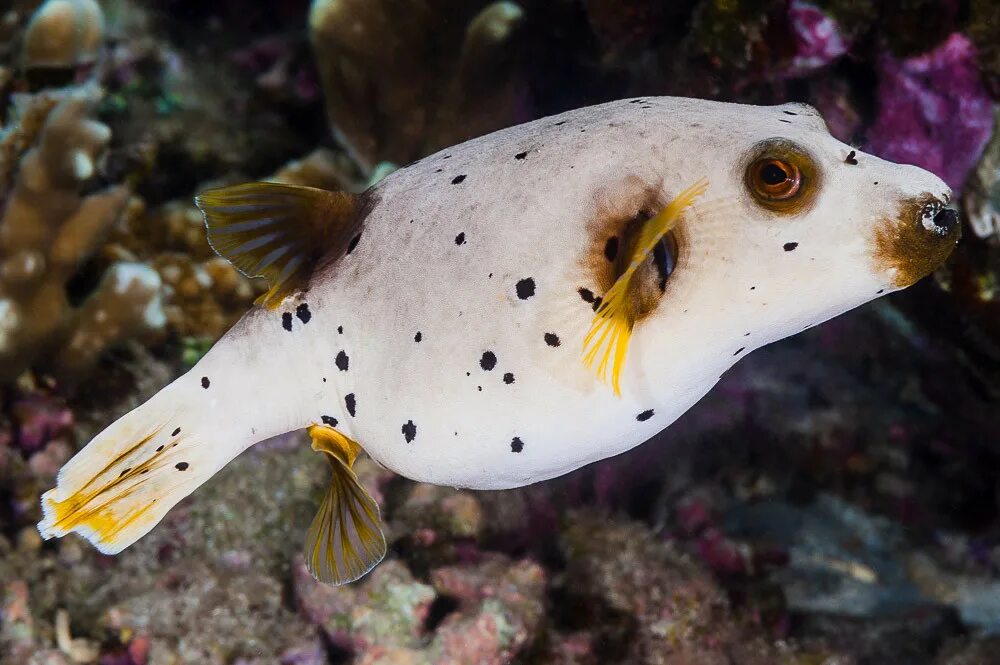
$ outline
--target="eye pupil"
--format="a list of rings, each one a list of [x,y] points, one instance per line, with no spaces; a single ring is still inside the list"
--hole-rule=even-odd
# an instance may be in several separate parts
[[[788,175],[782,167],[774,163],[769,163],[764,165],[761,171],[760,176],[763,183],[770,186],[774,186],[782,184],[788,179]]]

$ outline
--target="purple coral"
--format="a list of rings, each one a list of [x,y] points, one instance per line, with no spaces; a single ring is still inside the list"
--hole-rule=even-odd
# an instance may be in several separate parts
[[[849,47],[842,35],[837,22],[813,4],[799,0],[794,0],[789,4],[788,15],[789,23],[795,42],[795,54],[786,73],[790,77],[804,76],[831,63],[846,53]]]
[[[992,104],[976,64],[976,51],[970,39],[956,32],[937,48],[921,56],[899,60],[887,53],[878,62],[879,82],[877,91],[878,117],[869,131],[866,150],[889,160],[917,165],[934,172],[955,190],[961,188],[990,138],[993,115]]]

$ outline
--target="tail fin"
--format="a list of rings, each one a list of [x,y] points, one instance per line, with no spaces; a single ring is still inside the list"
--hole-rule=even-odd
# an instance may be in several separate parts
[[[218,471],[244,448],[243,441],[203,441],[204,427],[199,431],[194,413],[178,404],[177,382],[109,426],[73,457],[59,472],[56,487],[42,495],[43,518],[37,527],[45,540],[75,532],[86,538],[103,554],[116,554],[149,532],[171,508]]]

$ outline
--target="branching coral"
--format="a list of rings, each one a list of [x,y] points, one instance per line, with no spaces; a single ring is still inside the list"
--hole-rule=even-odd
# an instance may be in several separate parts
[[[79,308],[73,305],[66,287],[81,266],[100,246],[109,228],[120,218],[130,196],[127,187],[113,186],[87,194],[83,193],[94,180],[111,135],[108,127],[90,118],[99,96],[97,89],[88,87],[69,92],[41,94],[25,104],[52,105],[34,145],[23,154],[0,221],[0,380],[11,380],[39,360],[63,374],[78,374],[92,367],[105,348],[126,338],[161,330],[165,320],[159,306],[160,280],[156,272],[141,264],[120,264],[113,266],[94,292]],[[6,144],[6,134],[0,136],[0,144]]]
[[[23,61],[26,68],[68,68],[91,63],[97,58],[102,45],[104,30],[104,16],[96,0],[47,0],[33,15],[24,36]]]
[[[451,0],[423,0],[413,3],[398,3],[385,0],[314,0],[310,17],[311,34],[325,95],[328,114],[337,136],[368,176],[379,162],[406,163],[435,150],[515,123],[522,89],[518,81],[511,42],[524,13],[514,2],[502,1],[469,10],[468,3]]]

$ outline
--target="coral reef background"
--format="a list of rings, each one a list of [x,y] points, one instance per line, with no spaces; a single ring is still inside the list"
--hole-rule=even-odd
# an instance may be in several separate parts
[[[275,4],[238,0],[8,0],[0,6],[0,663],[15,665],[552,663],[557,664],[1000,664],[1000,71],[1000,5],[993,0],[677,0],[289,0]],[[337,590],[316,585],[299,560],[300,543],[319,499],[324,470],[299,434],[255,446],[175,510],[147,537],[118,557],[104,557],[75,537],[42,544],[37,533],[38,498],[62,463],[97,431],[184,371],[245,311],[261,289],[211,253],[191,195],[210,185],[263,177],[357,191],[397,167],[451,143],[543,115],[624,96],[663,94],[768,104],[795,100],[818,106],[835,136],[881,156],[930,168],[954,187],[964,212],[965,238],[946,266],[917,286],[753,354],[735,367],[709,396],[654,442],[559,479],[513,492],[475,493],[415,484],[369,465],[360,474],[384,507],[391,555],[362,582]]]

